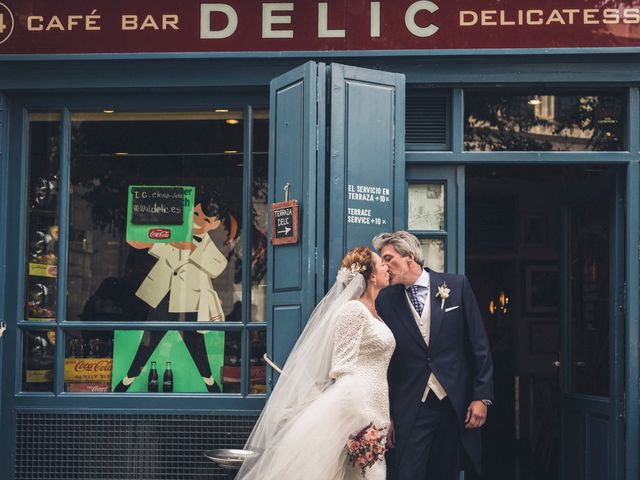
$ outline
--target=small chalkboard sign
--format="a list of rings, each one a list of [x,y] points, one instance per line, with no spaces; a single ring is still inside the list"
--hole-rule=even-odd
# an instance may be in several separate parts
[[[291,201],[279,202],[273,203],[271,209],[271,219],[272,245],[294,244],[298,242],[299,225],[298,210],[298,203],[296,199]]]
[[[140,186],[131,188],[132,200],[132,216],[131,220],[133,225],[181,225],[183,220],[184,189],[181,187],[151,187]]]
[[[191,186],[160,186],[130,185],[129,189],[127,215],[127,228],[126,237],[127,241],[163,243],[191,241],[193,228],[193,212],[195,196],[195,188]]]

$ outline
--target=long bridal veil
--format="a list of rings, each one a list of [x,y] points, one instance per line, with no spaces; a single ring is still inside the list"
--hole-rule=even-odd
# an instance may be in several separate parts
[[[293,480],[297,478],[325,480],[343,479],[346,471],[346,457],[344,449],[349,434],[365,425],[366,420],[358,411],[359,388],[356,381],[339,381],[334,383],[329,375],[331,369],[335,327],[338,311],[348,301],[359,298],[365,290],[365,280],[361,274],[340,270],[336,282],[312,313],[308,322],[292,351],[257,423],[245,446],[247,450],[257,452],[258,456],[246,460],[235,479],[242,480]]]

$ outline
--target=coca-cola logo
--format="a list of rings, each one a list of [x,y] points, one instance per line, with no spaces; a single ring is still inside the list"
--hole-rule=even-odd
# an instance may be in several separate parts
[[[171,231],[169,229],[161,228],[155,228],[148,231],[148,238],[156,240],[169,239],[171,235]]]
[[[112,362],[109,358],[108,360],[89,361],[79,360],[75,362],[74,369],[75,372],[112,372]]]

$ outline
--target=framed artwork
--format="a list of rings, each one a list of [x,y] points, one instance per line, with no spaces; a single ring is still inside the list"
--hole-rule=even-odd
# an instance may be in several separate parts
[[[533,319],[529,321],[529,352],[532,354],[547,354],[558,353],[560,345],[559,341],[560,335],[559,328],[560,326],[558,321],[540,320]]]
[[[545,214],[532,213],[520,215],[520,234],[519,232],[521,246],[527,248],[538,248],[546,246],[547,236],[547,220]]]
[[[549,262],[523,262],[521,271],[523,280],[522,294],[523,304],[523,315],[528,316],[546,316],[555,315],[559,312],[560,294],[560,287],[559,268],[558,264]]]

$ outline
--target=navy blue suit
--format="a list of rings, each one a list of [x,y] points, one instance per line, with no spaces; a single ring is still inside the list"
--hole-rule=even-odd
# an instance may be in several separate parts
[[[493,368],[490,348],[481,314],[475,296],[467,279],[462,275],[439,273],[427,269],[430,276],[430,291],[431,313],[429,347],[424,341],[408,304],[403,285],[392,285],[381,291],[376,302],[378,312],[395,336],[396,348],[390,363],[388,374],[390,395],[391,418],[394,422],[396,433],[395,463],[399,465],[403,462],[425,462],[429,459],[407,458],[412,455],[403,455],[418,413],[429,375],[433,372],[445,391],[455,413],[457,424],[450,427],[459,429],[461,442],[474,466],[480,472],[481,456],[480,429],[464,429],[464,423],[468,407],[472,400],[493,400]],[[438,287],[446,283],[451,291],[442,309],[441,297],[436,297]],[[445,309],[456,306],[460,307],[449,311]]]

